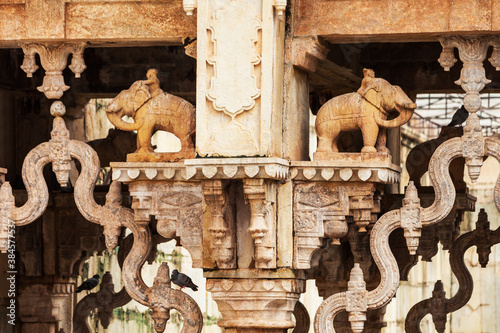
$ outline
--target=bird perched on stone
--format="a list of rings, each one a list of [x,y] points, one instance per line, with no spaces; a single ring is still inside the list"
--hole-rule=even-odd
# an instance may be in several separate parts
[[[76,293],[78,293],[84,290],[89,290],[89,291],[96,287],[99,283],[100,276],[96,274],[93,277],[86,280],[79,286],[76,289]]]
[[[453,116],[451,122],[446,126],[453,127],[459,125],[460,125],[468,118],[469,114],[469,113],[462,104],[461,108],[458,109]]]
[[[184,287],[188,287],[190,288],[194,291],[198,291],[198,286],[193,283],[190,277],[185,274],[177,272],[179,271],[175,269],[172,272],[171,277],[171,281],[175,284],[181,287],[181,291]]]

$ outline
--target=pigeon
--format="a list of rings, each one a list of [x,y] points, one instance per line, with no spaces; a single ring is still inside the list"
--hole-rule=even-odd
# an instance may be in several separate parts
[[[458,109],[453,116],[451,122],[446,126],[453,127],[459,125],[460,125],[468,118],[469,114],[469,113],[462,104],[461,108]]]
[[[96,274],[93,277],[86,280],[79,286],[76,289],[76,293],[78,293],[84,290],[89,290],[89,291],[96,287],[99,283],[100,276]]]
[[[175,268],[172,272],[171,277],[171,281],[175,284],[182,288],[187,287],[191,288],[194,292],[198,290],[198,286],[193,283],[190,277],[182,273],[180,273]]]

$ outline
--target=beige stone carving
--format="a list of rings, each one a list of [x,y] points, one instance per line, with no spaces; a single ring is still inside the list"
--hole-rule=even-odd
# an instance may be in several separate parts
[[[155,323],[155,328],[156,332],[164,332],[166,324],[170,317],[169,313],[170,309],[176,309],[182,315],[184,320],[182,333],[201,333],[203,325],[203,318],[200,309],[194,299],[180,290],[171,289],[170,271],[167,263],[163,262],[159,269],[154,281],[153,287],[149,289],[146,294],[149,301],[149,306],[153,309],[152,316]]]
[[[203,247],[202,236],[202,216],[203,212],[202,203],[202,189],[200,183],[155,182],[136,181],[130,184],[129,187],[130,193],[133,198],[132,205],[132,209],[134,210],[135,220],[146,225],[149,223],[151,216],[155,216],[157,223],[157,230],[159,234],[168,239],[179,237],[182,246],[186,248],[191,255],[193,263],[193,267],[202,267],[202,252]]]
[[[137,130],[137,149],[135,153],[127,155],[127,161],[131,162],[156,161],[166,161],[173,162],[181,159],[192,158],[196,156],[192,139],[196,128],[195,109],[193,105],[181,98],[162,91],[160,87],[156,69],[150,69],[147,73],[147,81],[137,81],[127,90],[122,91],[106,108],[108,118],[117,128],[127,131]],[[179,138],[181,142],[181,150],[177,153],[154,153],[151,143],[151,137],[157,129],[170,132]],[[121,117],[128,116],[134,118],[134,123],[125,122]]]
[[[494,46],[495,51],[489,60],[496,69],[499,70],[498,61],[498,36],[447,36],[439,39],[443,48],[439,61],[443,68],[447,71],[453,66],[456,61],[452,49],[457,48],[459,52],[459,56],[463,63],[460,78],[455,83],[461,86],[466,93],[464,100],[464,107],[471,113],[475,113],[480,109],[481,101],[479,93],[490,80],[486,78],[483,63],[486,58],[489,46]]]
[[[211,158],[209,159],[192,159],[177,163],[141,163],[137,162],[117,163],[111,163],[113,170],[112,179],[122,182],[128,182],[142,180],[153,180],[157,181],[166,180],[191,181],[202,180],[258,178],[263,179],[285,180],[288,176],[289,166],[289,161],[278,158],[225,158],[223,159]]]
[[[68,67],[75,73],[75,77],[79,78],[81,74],[86,68],[83,57],[83,52],[87,45],[87,42],[73,43],[67,43],[50,42],[46,43],[20,43],[25,56],[21,68],[26,72],[28,77],[32,77],[32,74],[38,69],[35,58],[35,53],[40,56],[41,63],[46,72],[44,77],[42,86],[36,88],[45,94],[48,99],[60,99],[65,91],[71,87],[65,85],[62,71],[66,68],[68,55],[73,54],[71,65]]]
[[[276,268],[276,226],[275,201],[272,196],[275,192],[274,184],[261,179],[243,179],[245,199],[249,205],[251,213],[250,224],[248,230],[254,241],[254,259],[256,268]]]
[[[416,106],[406,94],[397,86],[393,86],[385,80],[380,78],[375,78],[372,70],[364,69],[364,77],[360,89],[356,92],[335,97],[323,105],[318,112],[315,125],[316,133],[318,137],[318,145],[317,152],[329,153],[338,152],[337,142],[342,131],[362,130],[364,146],[361,152],[365,153],[388,152],[386,145],[386,129],[402,126],[410,119]],[[390,111],[397,111],[400,115],[392,120],[386,120]],[[321,156],[315,155],[315,160]]]
[[[114,292],[114,286],[110,272],[106,272],[102,278],[98,292],[89,294],[79,301],[74,310],[73,323],[73,331],[76,333],[90,333],[91,329],[88,322],[88,315],[92,310],[97,309],[98,313],[97,315],[103,328],[107,329],[113,314],[113,309],[127,304],[131,299],[124,287],[117,293]]]
[[[291,316],[301,293],[305,291],[305,281],[297,279],[270,279],[246,278],[244,279],[207,279],[207,290],[210,291],[213,298],[217,303],[223,317],[223,319],[217,324],[227,330],[233,329],[246,330],[274,330],[278,331],[294,327]]]
[[[187,15],[189,16],[193,15],[193,13],[197,6],[197,0],[183,0],[183,8]]]
[[[205,203],[211,214],[209,220],[213,222],[209,229],[212,236],[213,256],[219,269],[232,269],[236,268],[236,257],[235,253],[236,245],[235,233],[236,229],[232,214],[227,214],[228,207],[227,202],[227,194],[225,190],[226,185],[221,180],[205,181],[202,184]]]
[[[478,219],[475,230],[462,235],[453,244],[450,251],[450,265],[453,272],[457,278],[459,285],[457,293],[452,298],[446,299],[441,281],[436,282],[432,298],[426,299],[414,305],[408,313],[405,324],[405,331],[409,333],[420,333],[420,322],[424,316],[431,313],[436,330],[440,333],[444,332],[445,328],[447,314],[454,312],[466,305],[473,293],[474,285],[472,277],[468,270],[464,260],[465,253],[471,246],[476,246],[481,266],[486,267],[491,250],[491,246],[500,243],[500,227],[494,231],[490,230],[488,218],[484,209],[481,209],[478,215]]]

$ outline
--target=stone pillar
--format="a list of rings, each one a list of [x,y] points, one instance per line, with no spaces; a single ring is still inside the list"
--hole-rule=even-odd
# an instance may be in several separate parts
[[[19,306],[18,315],[21,326],[21,333],[56,333],[61,331],[66,332],[72,332],[72,319],[74,303],[74,290],[75,278],[59,278],[51,281],[48,279],[42,280],[36,283],[30,278],[28,283],[20,283],[20,287],[18,301]]]

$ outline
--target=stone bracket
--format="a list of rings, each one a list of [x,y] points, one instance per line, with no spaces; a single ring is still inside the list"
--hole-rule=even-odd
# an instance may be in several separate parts
[[[87,45],[87,42],[70,43],[50,42],[45,43],[20,43],[24,53],[24,60],[21,68],[26,72],[28,77],[32,77],[32,74],[38,69],[35,58],[35,53],[40,56],[41,63],[46,72],[44,77],[42,86],[36,88],[45,94],[48,99],[60,99],[65,91],[71,87],[65,85],[62,73],[66,67],[69,54],[73,54],[72,61],[69,67],[75,75],[76,78],[80,78],[81,73],[86,69],[83,56],[83,52]]]
[[[380,211],[379,197],[375,195],[376,186],[372,183],[351,182],[346,185],[332,182],[295,182],[293,196],[294,214],[294,242],[293,267],[297,269],[311,269],[311,260],[313,252],[320,248],[323,238],[327,237],[331,238],[333,244],[340,244],[340,239],[346,235],[348,231],[347,216],[353,216],[354,221],[359,228],[359,232],[364,232],[368,226],[374,222],[374,215]]]
[[[328,48],[322,45],[316,36],[312,37],[297,37],[293,39],[292,46],[292,53],[293,51],[292,61],[293,65],[306,71],[311,73],[315,72],[319,60],[325,60],[328,52]]]
[[[202,236],[202,221],[203,207],[202,202],[203,198],[201,184],[198,182],[152,182],[138,181],[130,184],[129,188],[131,196],[133,197],[132,206],[135,216],[134,218],[137,223],[148,225],[151,216],[155,216],[157,222],[157,230],[160,235],[168,239],[179,237],[182,246],[186,248],[191,255],[193,263],[193,267],[197,268],[202,267],[202,255],[203,251]]]
[[[270,181],[262,179],[243,179],[243,185],[245,200],[249,205],[251,214],[250,221],[250,225],[248,231],[252,237],[254,242],[254,259],[256,268],[276,268],[276,224],[275,201],[276,191],[275,184]]]
[[[217,267],[221,269],[232,269],[236,268],[236,257],[235,252],[236,248],[235,225],[232,214],[228,213],[227,196],[226,185],[224,181],[220,180],[202,181],[203,195],[204,201],[210,215],[209,220],[211,221],[211,225],[209,229],[211,236],[213,252],[213,256],[217,264]]]

